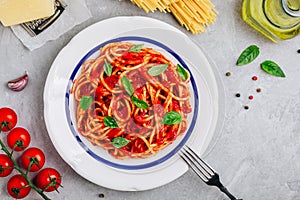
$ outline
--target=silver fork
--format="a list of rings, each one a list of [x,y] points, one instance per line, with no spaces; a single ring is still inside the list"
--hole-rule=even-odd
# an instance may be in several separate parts
[[[228,188],[224,187],[220,180],[218,173],[198,156],[191,148],[185,145],[180,151],[179,154],[181,157],[190,167],[206,184],[212,186],[216,186],[232,200],[241,200],[243,199],[238,199],[231,194],[227,189]]]

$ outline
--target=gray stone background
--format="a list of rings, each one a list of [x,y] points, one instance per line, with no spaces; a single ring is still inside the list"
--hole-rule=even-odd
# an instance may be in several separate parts
[[[48,195],[54,199],[79,200],[86,199],[90,200],[99,199],[98,195],[103,193],[106,200],[140,200],[165,199],[163,200],[184,199],[219,200],[227,198],[215,188],[206,186],[191,170],[173,182],[161,187],[152,190],[140,192],[123,192],[107,189],[91,183],[75,173],[60,157],[54,148],[48,136],[43,117],[43,88],[49,68],[58,53],[78,32],[92,24],[101,20],[116,16],[146,16],[164,21],[176,27],[185,33],[199,45],[211,58],[217,65],[224,87],[225,115],[223,128],[219,139],[214,147],[205,158],[221,175],[222,180],[231,192],[246,200],[300,200],[300,86],[299,82],[300,72],[300,56],[297,52],[300,47],[300,37],[277,43],[273,43],[244,23],[241,17],[241,0],[230,0],[224,1],[212,0],[219,12],[216,23],[209,26],[206,33],[193,35],[178,24],[171,14],[166,14],[158,12],[148,14],[134,5],[128,0],[87,0],[87,5],[91,12],[93,17],[87,21],[77,26],[54,41],[49,42],[37,50],[31,51],[25,48],[12,32],[10,28],[0,27],[0,107],[7,106],[12,107],[19,115],[19,121],[18,125],[26,127],[33,135],[32,146],[39,146],[46,150],[47,165],[57,168],[63,176],[63,189],[60,189],[60,194],[52,193]],[[251,44],[260,46],[261,54],[253,63],[243,67],[236,67],[235,62],[241,51]],[[26,68],[30,74],[30,82],[26,89],[18,94],[7,89],[6,82],[19,76]],[[259,64],[266,59],[273,60],[279,64],[286,74],[287,78],[279,78],[268,75],[260,69]],[[10,200],[6,192],[6,183],[9,178],[1,178],[0,183],[0,199]],[[41,199],[36,193],[32,192],[27,199]],[[253,75],[258,76],[258,82],[250,80]],[[242,108],[246,103],[251,107],[247,111]],[[255,96],[251,102],[247,98],[251,93]],[[258,94],[254,89],[262,87],[262,92]],[[240,98],[234,97],[237,92],[242,93]],[[233,74],[229,77],[224,76],[227,71]]]

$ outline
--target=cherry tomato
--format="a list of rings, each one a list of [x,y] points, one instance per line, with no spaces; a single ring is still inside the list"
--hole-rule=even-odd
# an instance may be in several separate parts
[[[3,107],[5,108],[0,108],[0,131],[1,131],[5,132],[10,130],[15,127],[15,126],[17,123],[17,115],[14,110],[10,109],[11,108]]]
[[[28,182],[26,180],[22,175],[18,174],[11,177],[7,184],[7,190],[10,196],[14,197],[12,198],[20,199],[25,197],[30,193],[31,189],[32,188],[28,186]]]
[[[8,133],[7,138],[7,143],[10,148],[15,150],[16,151],[21,151],[28,147],[30,143],[31,138],[29,132],[25,129],[21,127],[16,127]]]
[[[31,163],[32,163],[32,165],[29,170],[31,172],[35,172],[42,168],[44,166],[45,162],[45,156],[43,152],[38,148],[34,147],[33,147],[26,149],[23,153],[21,157],[21,162],[24,169],[28,169]]]
[[[60,175],[58,171],[56,169],[50,168],[45,168],[38,173],[34,180],[35,180],[35,182],[36,186],[43,190],[47,192],[51,192],[58,189],[57,188],[60,186],[62,180]]]
[[[9,175],[10,175],[14,168],[14,165],[10,158],[5,154],[0,154],[0,177],[5,177]]]

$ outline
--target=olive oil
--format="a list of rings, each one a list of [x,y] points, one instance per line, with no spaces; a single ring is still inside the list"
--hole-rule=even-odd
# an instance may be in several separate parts
[[[278,42],[280,40],[284,40],[292,38],[299,35],[300,29],[300,0],[244,0],[242,8],[242,16],[245,22],[246,22],[261,33],[274,42]]]

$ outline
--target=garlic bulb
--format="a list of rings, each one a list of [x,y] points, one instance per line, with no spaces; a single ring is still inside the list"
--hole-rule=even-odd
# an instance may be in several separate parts
[[[27,71],[24,73],[26,74],[16,79],[8,81],[8,83],[7,84],[10,89],[14,91],[19,91],[23,90],[26,86],[28,82],[28,78],[29,79]]]

